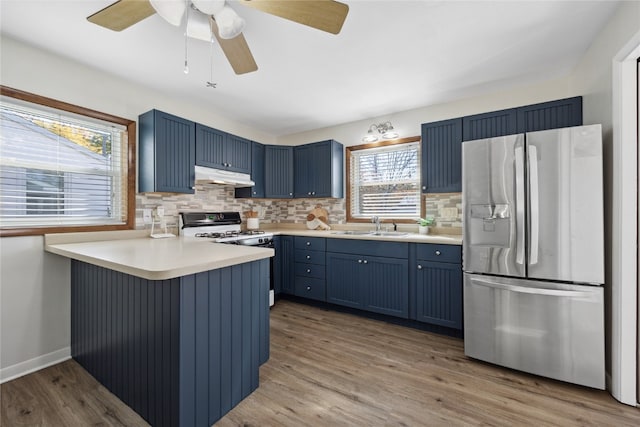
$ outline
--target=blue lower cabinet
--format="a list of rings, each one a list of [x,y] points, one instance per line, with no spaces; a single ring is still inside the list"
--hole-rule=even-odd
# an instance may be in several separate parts
[[[462,269],[460,263],[444,263],[418,259],[416,269],[416,320],[427,323],[434,324],[460,330],[462,329]]]
[[[408,259],[402,259],[328,252],[326,257],[327,261],[327,301],[335,304],[408,319],[409,296]]]
[[[168,280],[151,281],[78,261],[71,262],[71,353],[73,358],[100,382],[153,426],[211,426],[258,387],[260,365],[269,359],[269,259],[261,260]]]
[[[279,265],[276,269],[274,265],[274,277],[275,275],[274,289],[280,289],[281,293],[294,295],[295,291],[294,283],[295,271],[295,257],[294,240],[293,236],[279,236],[279,245],[276,249],[276,259],[274,262]]]

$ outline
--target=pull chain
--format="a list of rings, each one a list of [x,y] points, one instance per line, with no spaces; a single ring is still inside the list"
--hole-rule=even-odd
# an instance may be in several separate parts
[[[185,74],[189,74],[188,59],[188,38],[186,26],[188,25],[189,15],[190,11],[188,10],[190,9],[188,0],[185,0],[186,6],[187,6],[185,10],[185,30],[184,34],[185,44],[185,49],[184,68],[183,70]]]

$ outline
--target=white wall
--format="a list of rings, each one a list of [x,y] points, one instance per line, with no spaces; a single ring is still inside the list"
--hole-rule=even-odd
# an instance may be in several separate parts
[[[421,124],[425,123],[520,106],[580,95],[580,93],[570,91],[567,77],[563,77],[536,84],[517,87],[484,95],[397,113],[390,115],[353,122],[331,127],[285,136],[278,138],[278,143],[284,145],[295,145],[328,139],[334,139],[347,146],[363,144],[361,140],[372,123],[378,123],[390,120],[401,137],[419,136],[421,132]]]
[[[614,397],[628,404],[635,405],[637,401],[636,390],[636,314],[637,264],[636,260],[637,232],[637,125],[634,120],[623,129],[621,121],[620,99],[622,95],[632,98],[630,102],[635,113],[635,90],[627,80],[622,87],[619,73],[623,61],[640,42],[640,2],[624,2],[583,57],[570,77],[571,90],[582,94],[584,102],[583,115],[586,123],[602,123],[604,139],[605,175],[605,187],[606,277],[605,286],[607,306],[607,347],[608,385]],[[631,80],[635,80],[635,60],[630,60],[626,65],[631,67]]]
[[[61,360],[69,357],[70,335],[70,275],[68,259],[43,252],[43,236],[6,237],[0,240],[0,358],[1,363],[0,380],[4,380]]]

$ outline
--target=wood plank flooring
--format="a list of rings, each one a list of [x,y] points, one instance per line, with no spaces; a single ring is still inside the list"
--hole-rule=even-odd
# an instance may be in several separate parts
[[[526,426],[640,426],[640,409],[617,403],[608,393],[546,379],[475,361],[465,357],[461,340],[281,300],[271,310],[271,359],[261,367],[259,388],[215,425],[222,426],[460,426],[469,425]],[[1,385],[1,426],[144,426],[145,422],[99,384],[74,361],[68,361]]]

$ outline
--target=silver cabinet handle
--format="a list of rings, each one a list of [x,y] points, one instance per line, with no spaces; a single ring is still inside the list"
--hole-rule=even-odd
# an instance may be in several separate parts
[[[421,270],[423,268],[422,265],[418,264],[417,267],[418,270]]]
[[[307,273],[311,273],[311,270],[309,269],[306,270]]]
[[[363,263],[366,264],[369,262],[366,260],[364,260]]]
[[[358,259],[358,263],[362,263],[362,260],[360,259]]]
[[[315,195],[315,191],[312,191],[311,194],[314,195]]]
[[[307,255],[306,258],[308,260],[312,259],[311,258],[310,255]]]
[[[307,246],[310,246],[311,244],[308,240],[306,243]]]
[[[311,290],[311,286],[306,286],[306,290],[309,291]]]
[[[435,254],[436,256],[440,256],[441,255],[441,251],[437,250],[436,249]]]
[[[290,191],[289,196],[292,196],[294,194],[291,192]]]

